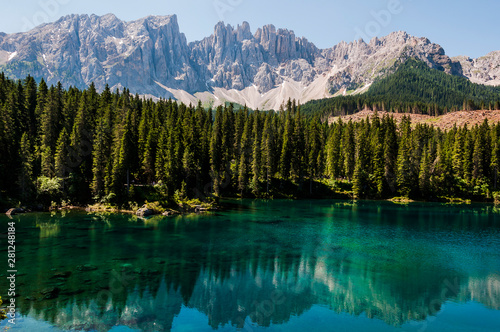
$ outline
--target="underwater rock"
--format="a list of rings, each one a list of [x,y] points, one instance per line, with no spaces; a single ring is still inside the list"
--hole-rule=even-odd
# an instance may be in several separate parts
[[[50,278],[53,279],[65,279],[70,277],[72,273],[71,271],[67,271],[63,272],[57,272]]]
[[[40,295],[41,293],[43,295],[43,299],[48,299],[46,300],[58,298],[57,297],[59,296],[60,288],[56,287],[49,287],[51,288],[46,288],[40,291]]]
[[[90,271],[97,270],[97,267],[89,264],[84,264],[86,265],[78,265],[76,268],[76,270],[81,271]]]

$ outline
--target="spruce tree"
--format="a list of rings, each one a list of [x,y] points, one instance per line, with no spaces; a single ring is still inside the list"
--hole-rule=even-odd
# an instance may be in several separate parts
[[[409,197],[412,191],[414,182],[413,181],[413,167],[411,159],[411,146],[410,142],[411,128],[411,123],[410,118],[405,116],[402,121],[400,127],[401,136],[400,141],[398,153],[396,169],[397,171],[397,184],[399,192],[405,197]]]
[[[221,179],[223,175],[224,170],[224,166],[223,151],[221,150],[223,135],[223,110],[221,106],[219,106],[216,111],[215,120],[213,126],[210,143],[210,154],[211,174],[214,194],[219,197],[220,193],[220,189]]]
[[[32,146],[27,131],[22,136],[20,144],[20,168],[18,178],[18,183],[20,194],[21,199],[25,202],[32,198],[34,193],[33,161],[33,157]]]
[[[238,170],[238,190],[240,191],[240,195],[243,196],[244,192],[245,192],[248,185],[249,175],[249,161],[251,153],[251,148],[250,141],[251,133],[253,129],[252,121],[253,117],[248,117],[244,125],[244,129],[242,133],[241,141],[240,146],[240,154]]]
[[[422,156],[422,160],[420,161],[419,180],[419,189],[421,197],[428,199],[430,194],[430,170],[431,166],[430,155],[428,149],[426,149],[423,154]]]
[[[262,169],[263,175],[266,181],[266,192],[269,193],[270,182],[273,176],[274,165],[275,159],[275,133],[273,127],[273,119],[274,115],[270,113],[265,116],[264,126],[262,134],[261,157],[263,167]]]
[[[282,141],[282,148],[280,154],[279,170],[281,178],[285,180],[289,178],[290,174],[290,166],[292,161],[293,147],[293,140],[294,120],[292,117],[291,111],[286,111],[286,120],[285,120],[283,136]]]
[[[61,178],[67,177],[72,170],[68,164],[69,159],[70,147],[70,142],[69,135],[64,127],[59,136],[55,153],[55,176]]]
[[[108,172],[109,165],[111,164],[111,143],[112,145],[111,134],[110,111],[108,108],[99,120],[97,125],[92,152],[92,193],[94,197],[98,197],[103,196],[106,192],[106,178],[109,177]]]
[[[252,142],[252,160],[251,165],[252,177],[250,185],[252,192],[257,196],[260,192],[261,165],[261,134],[260,125],[261,127],[259,112],[255,112],[253,116]]]
[[[379,199],[383,196],[385,189],[385,177],[384,152],[383,139],[385,135],[382,132],[382,128],[377,128],[375,136],[374,134],[373,145],[373,173],[374,182],[376,189],[376,195]]]
[[[344,156],[344,162],[343,169],[342,173],[347,179],[352,180],[354,172],[355,164],[356,145],[355,142],[354,126],[351,119],[344,128],[342,139],[342,152]]]
[[[310,123],[308,130],[307,150],[307,154],[308,166],[307,164],[310,187],[309,185],[309,193],[312,194],[313,189],[312,187],[313,181],[318,174],[321,168],[321,153],[322,145],[321,147],[322,135],[321,130],[318,118],[314,118]]]
[[[499,124],[492,126],[491,131],[492,148],[490,168],[491,168],[493,183],[493,189],[496,190],[498,183],[498,174],[500,166],[500,128]]]

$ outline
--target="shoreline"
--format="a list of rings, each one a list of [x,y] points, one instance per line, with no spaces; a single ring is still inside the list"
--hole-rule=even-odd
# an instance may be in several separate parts
[[[42,209],[33,209],[25,207],[19,208],[2,209],[2,213],[8,216],[30,213],[44,213],[58,211],[78,211],[92,213],[106,213],[134,215],[144,218],[161,215],[166,217],[171,216],[194,214],[201,214],[221,210],[221,206],[212,204],[208,207],[203,207],[199,205],[194,208],[184,208],[175,209],[169,208],[164,211],[160,211],[147,208],[146,204],[137,210],[125,209],[114,206],[96,204],[84,206],[70,205],[62,207]],[[436,200],[416,200],[403,197],[395,197],[388,199],[358,199],[333,197],[309,198],[259,198],[221,197],[220,200],[231,201],[246,199],[251,200],[287,200],[292,201],[313,200],[329,200],[342,201],[354,203],[363,202],[387,202],[399,205],[418,203],[430,203],[452,205],[465,205],[478,204],[499,205],[500,201],[488,200],[477,201],[469,199],[455,198],[444,198]],[[141,213],[140,211],[146,209]]]

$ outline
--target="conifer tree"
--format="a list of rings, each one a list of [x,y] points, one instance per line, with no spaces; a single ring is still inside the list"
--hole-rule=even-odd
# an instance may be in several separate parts
[[[477,182],[482,179],[484,172],[484,152],[485,154],[484,148],[484,144],[482,140],[481,133],[478,131],[476,131],[475,140],[474,139],[473,162],[473,170],[472,175],[474,180]]]
[[[354,126],[351,119],[344,128],[342,139],[342,152],[344,156],[344,162],[342,174],[351,181],[353,177],[355,165],[355,156],[356,150],[354,130]]]
[[[42,171],[43,175],[50,177],[54,177],[54,164],[53,153],[55,149],[60,128],[61,98],[59,89],[52,86],[48,92],[45,104],[41,118],[41,147]]]
[[[293,140],[294,120],[292,117],[291,110],[286,111],[286,120],[285,120],[283,136],[282,141],[282,148],[280,154],[279,171],[282,179],[288,179],[290,172],[290,166],[292,161],[293,147]]]
[[[298,108],[295,115],[294,124],[293,134],[292,139],[292,149],[293,153],[291,155],[290,176],[293,181],[298,181],[301,186],[304,174],[305,162],[305,143],[304,134],[305,130],[303,124],[303,120],[301,115],[300,108]],[[295,100],[292,104],[295,105]],[[296,108],[292,105],[293,109]]]
[[[498,174],[500,166],[500,128],[499,124],[495,124],[497,125],[492,126],[491,133],[492,146],[491,161],[490,168],[491,168],[493,183],[493,189],[496,190],[498,183]]]
[[[220,185],[222,176],[224,163],[222,153],[223,151],[219,148],[222,146],[223,132],[223,110],[221,106],[219,106],[216,111],[215,120],[213,126],[212,133],[210,143],[210,154],[211,174],[213,186],[214,195],[219,196],[220,192]]]
[[[430,171],[431,165],[429,149],[425,149],[423,154],[422,156],[422,160],[420,161],[419,180],[419,188],[421,197],[425,198],[429,198],[430,190]]]
[[[64,127],[59,136],[55,153],[55,176],[60,178],[64,178],[68,176],[71,170],[68,164],[69,158],[70,142],[69,135]]]
[[[453,146],[452,158],[453,170],[454,174],[459,178],[464,178],[465,172],[464,173],[465,158],[465,154],[464,150],[465,146],[465,139],[461,130],[458,130],[455,135],[455,140]]]
[[[384,135],[381,128],[378,128],[374,136],[373,145],[373,174],[374,182],[376,189],[376,195],[379,199],[383,196],[385,189],[385,181],[384,174],[385,176],[384,155],[384,148],[382,144],[383,142]]]
[[[42,78],[38,86],[36,99],[35,116],[35,120],[36,128],[38,128],[38,134],[41,135],[41,130],[40,132],[42,121],[42,115],[44,112],[46,100],[48,93],[48,88],[43,78]]]
[[[250,139],[251,133],[253,129],[252,121],[253,117],[249,117],[246,122],[245,122],[240,145],[240,154],[238,170],[238,189],[242,196],[247,187],[249,175],[249,169],[248,161],[250,158],[250,150],[251,148],[250,143]]]
[[[410,141],[411,129],[410,124],[411,126],[410,118],[405,116],[402,121],[400,127],[401,136],[398,153],[396,170],[397,168],[397,183],[399,191],[403,196],[409,197],[412,191],[413,185],[413,170],[411,158],[411,146]]]
[[[160,130],[159,138],[155,162],[156,178],[160,183],[167,184],[167,175],[165,166],[167,162],[168,158],[168,135],[167,131],[166,126],[162,126]]]
[[[331,178],[336,178],[340,177],[340,173],[341,165],[343,165],[343,162],[341,158],[341,153],[340,146],[342,138],[342,129],[343,125],[341,119],[339,121],[331,125],[329,132],[326,148],[327,149],[326,156],[326,169],[327,175]]]
[[[262,136],[262,147],[261,145],[262,153],[261,158],[263,166],[262,172],[264,177],[266,181],[266,192],[269,192],[270,182],[272,178],[274,169],[275,157],[275,134],[273,126],[273,122],[274,114],[266,114],[265,118]]]
[[[255,112],[253,115],[252,143],[252,160],[251,164],[252,176],[250,187],[255,195],[257,195],[260,193],[261,163],[261,132],[260,128],[261,124],[259,112]]]
[[[26,201],[33,197],[34,189],[33,182],[34,184],[33,171],[33,155],[32,148],[28,133],[26,131],[22,136],[20,144],[20,168],[19,172],[18,181],[20,196],[23,201]]]
[[[106,184],[106,180],[109,166],[111,162],[111,148],[112,143],[111,136],[110,111],[108,108],[99,120],[97,125],[92,154],[92,172],[93,176],[92,185],[92,190],[93,196],[98,197],[104,195],[107,187]]]
[[[312,186],[314,178],[317,176],[321,168],[321,151],[322,147],[321,145],[322,137],[321,130],[318,118],[314,118],[310,123],[309,127],[308,136],[307,146],[308,158],[308,171],[310,187],[309,191],[311,195],[313,190]]]
[[[114,191],[117,195],[122,193],[122,187],[126,182],[127,193],[130,188],[130,171],[132,166],[134,155],[134,145],[131,127],[131,116],[132,112],[128,110],[122,134],[117,147],[115,163],[113,169],[113,182],[112,184]]]
[[[25,79],[24,88],[24,94],[23,98],[24,108],[27,115],[27,119],[28,123],[27,124],[30,137],[36,137],[38,128],[36,124],[36,112],[35,114],[37,103],[37,86],[36,82],[33,77],[29,76]]]
[[[352,181],[353,185],[353,193],[355,198],[360,198],[366,196],[367,192],[368,182],[368,172],[369,150],[368,152],[369,145],[367,136],[369,132],[369,121],[367,118],[366,123],[363,119],[359,126],[356,137],[356,143],[355,164],[354,168]]]

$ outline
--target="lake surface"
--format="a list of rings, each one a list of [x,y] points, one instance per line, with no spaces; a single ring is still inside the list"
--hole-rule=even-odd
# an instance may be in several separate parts
[[[227,202],[226,210],[209,215],[195,215],[142,219],[127,215],[88,214],[81,212],[31,214],[15,216],[17,239],[17,308],[20,313],[14,326],[3,320],[0,328],[10,327],[10,331],[352,331],[500,331],[500,211],[490,205],[394,204],[389,202],[297,201],[259,201],[243,200]],[[0,245],[3,258],[0,285],[2,299],[7,301],[7,239],[3,235]],[[1,215],[1,231],[6,234],[8,217]]]

